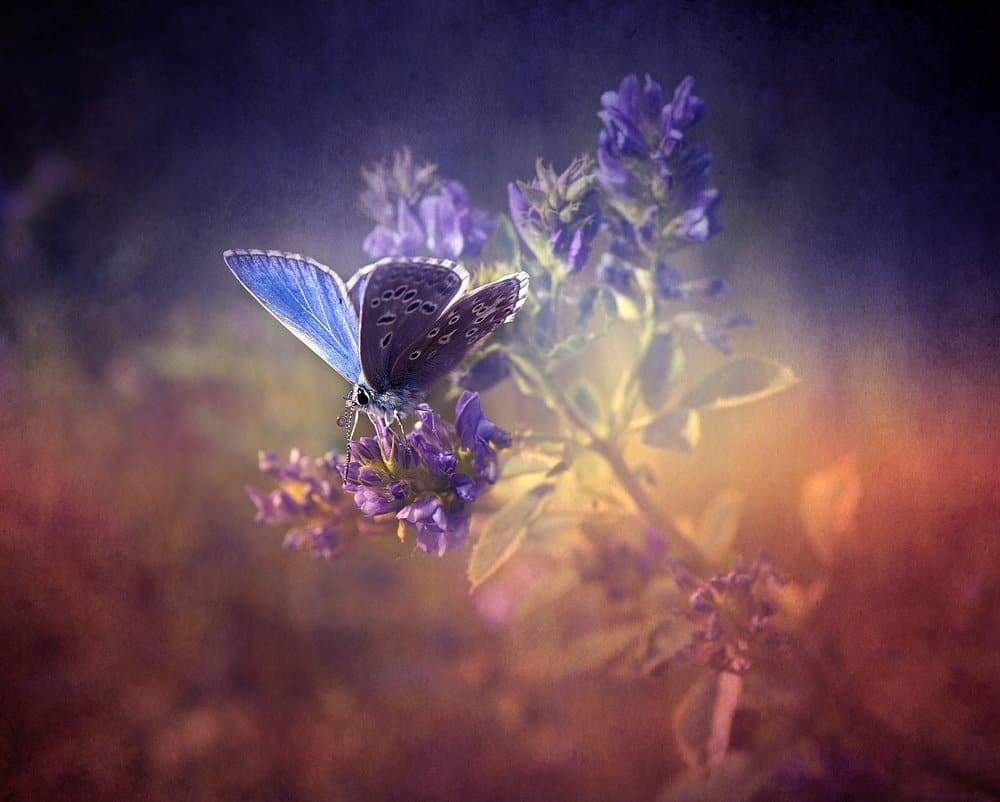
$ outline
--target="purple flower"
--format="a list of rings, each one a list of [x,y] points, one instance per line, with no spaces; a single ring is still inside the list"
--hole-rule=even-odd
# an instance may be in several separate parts
[[[440,496],[428,493],[422,495],[399,511],[396,516],[400,520],[405,521],[415,529],[417,546],[424,552],[432,552],[443,555],[448,548],[461,548],[464,544],[469,531],[470,514],[465,506],[461,504],[453,505],[451,509],[446,508]]]
[[[716,299],[728,293],[728,286],[725,281],[719,278],[714,278],[686,281],[677,269],[665,262],[659,261],[656,266],[654,278],[657,294],[666,300],[675,300],[680,301],[698,297],[709,299]]]
[[[529,182],[508,183],[508,195],[511,218],[522,239],[541,264],[548,269],[558,268],[568,273],[575,273],[585,264],[590,252],[591,243],[599,228],[600,217],[592,159],[586,156],[575,159],[563,173],[557,174],[539,160],[536,164],[536,176]]]
[[[509,356],[505,350],[496,349],[489,352],[471,365],[466,371],[455,376],[455,382],[461,387],[466,390],[481,392],[489,389],[510,375],[511,371]]]
[[[486,212],[471,205],[466,188],[459,181],[439,179],[436,165],[430,164],[416,167],[409,149],[405,147],[394,153],[391,167],[384,162],[362,172],[368,188],[361,194],[361,206],[377,224],[364,240],[363,249],[372,258],[425,254],[453,258],[478,255],[491,233],[495,222]]]
[[[678,613],[693,624],[690,641],[671,656],[675,659],[695,661],[713,668],[741,674],[746,673],[762,649],[781,647],[783,640],[773,627],[772,620],[778,609],[776,597],[786,580],[768,560],[759,554],[753,564],[739,556],[729,571],[715,574],[706,582],[670,559],[665,560],[679,588],[690,596],[688,609]]]
[[[376,418],[374,437],[362,437],[350,443],[347,458],[332,452],[322,459],[312,459],[293,449],[287,464],[270,452],[260,452],[259,470],[278,481],[279,487],[267,494],[248,486],[260,523],[277,524],[303,518],[305,522],[289,531],[285,539],[286,548],[305,549],[328,559],[341,553],[360,536],[379,534],[380,526],[372,519],[390,514],[414,529],[419,549],[442,554],[449,548],[460,548],[467,538],[470,518],[469,506],[498,478],[497,450],[510,446],[511,438],[482,413],[477,393],[463,392],[457,402],[455,427],[443,421],[427,404],[417,408],[418,421],[404,438]]]
[[[365,238],[362,249],[374,258],[389,255],[411,256],[417,254],[420,250],[425,238],[423,230],[403,198],[397,200],[397,216],[394,227],[378,224]]]
[[[630,536],[600,520],[587,520],[580,525],[586,536],[586,543],[574,552],[574,565],[581,581],[599,583],[608,597],[614,599],[637,598],[642,595],[649,582],[659,572],[666,546],[665,542],[659,534],[650,529],[645,530],[641,539]]]
[[[349,544],[348,540],[332,521],[326,521],[321,523],[294,528],[288,531],[283,541],[283,547],[287,549],[310,551],[314,556],[326,559],[331,559],[343,553]]]
[[[315,555],[329,559],[340,554],[358,539],[375,533],[358,510],[352,497],[341,490],[339,474],[344,458],[333,451],[319,459],[310,458],[293,449],[287,462],[282,461],[272,452],[260,452],[259,465],[261,472],[277,480],[279,487],[266,494],[249,485],[246,489],[257,510],[256,520],[262,524],[274,525],[296,520],[305,522],[287,532],[284,542],[286,548],[308,550]]]
[[[498,473],[498,462],[497,449],[508,448],[511,444],[510,436],[493,423],[482,411],[478,394],[466,391],[461,394],[456,404],[455,415],[455,431],[462,449],[471,452],[478,480],[490,484],[495,483]]]
[[[605,253],[602,258],[597,271],[597,281],[609,287],[620,294],[633,297],[637,291],[637,285],[634,266],[626,261],[618,259],[609,253]]]
[[[719,191],[707,188],[711,155],[704,147],[687,143],[686,131],[700,119],[704,105],[702,100],[693,94],[693,78],[687,77],[679,84],[670,103],[666,102],[662,87],[647,74],[643,88],[635,75],[628,75],[617,91],[605,92],[601,99],[602,108],[598,115],[603,124],[599,137],[597,176],[612,210],[623,218],[627,225],[611,225],[616,241],[612,248],[620,250],[639,247],[658,253],[673,250],[688,244],[703,242],[722,230],[718,215]]]
[[[728,357],[732,352],[730,339],[734,329],[752,325],[752,320],[748,314],[740,312],[732,313],[720,318],[705,314],[694,312],[688,312],[675,315],[671,318],[671,325],[676,329],[687,333],[698,340],[714,347]]]
[[[351,459],[337,465],[344,479],[343,486],[363,515],[370,517],[392,513],[416,532],[418,548],[440,554],[448,548],[459,548],[467,538],[470,514],[466,505],[477,499],[496,480],[498,473],[497,449],[509,446],[511,438],[482,413],[477,393],[463,392],[456,405],[456,425],[451,427],[426,404],[416,409],[417,421],[410,432],[403,438],[380,420],[375,420],[376,436],[353,441],[349,446]]]
[[[718,214],[718,208],[722,193],[716,189],[709,189],[700,193],[694,204],[684,211],[677,226],[677,236],[694,243],[704,242],[722,230],[722,224]]]

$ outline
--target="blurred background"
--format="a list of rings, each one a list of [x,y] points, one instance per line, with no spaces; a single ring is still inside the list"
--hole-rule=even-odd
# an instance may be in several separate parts
[[[341,380],[269,318],[227,273],[220,253],[229,246],[306,252],[347,275],[365,262],[360,169],[405,144],[469,187],[476,206],[504,211],[507,181],[530,178],[537,155],[559,168],[597,144],[599,96],[631,72],[650,73],[669,89],[690,73],[707,108],[696,137],[711,147],[726,229],[681,267],[725,278],[756,324],[736,337],[736,351],[769,355],[792,366],[802,383],[758,406],[716,412],[696,453],[657,458],[676,512],[695,514],[723,487],[747,494],[740,539],[803,583],[827,575],[826,597],[802,637],[840,695],[840,712],[820,706],[796,725],[830,743],[841,785],[800,784],[768,798],[982,800],[1000,795],[1000,686],[997,440],[998,251],[996,54],[972,8],[848,3],[826,10],[793,4],[649,3],[283,3],[247,5],[33,4],[1,12],[0,208],[0,784],[6,799],[653,799],[683,765],[670,733],[671,696],[660,679],[624,680],[604,672],[545,682],[520,670],[504,633],[479,616],[464,573],[467,554],[430,558],[391,538],[367,543],[334,563],[280,549],[281,531],[256,527],[244,484],[257,481],[257,449],[324,451],[340,444]],[[801,513],[803,490],[822,470],[852,464],[862,487],[856,522],[835,560],[816,557]],[[483,403],[500,425],[510,425],[503,389]]]

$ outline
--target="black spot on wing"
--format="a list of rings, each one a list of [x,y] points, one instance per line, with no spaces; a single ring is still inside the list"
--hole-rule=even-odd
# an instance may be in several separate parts
[[[517,276],[510,276],[479,289],[455,302],[448,310],[419,340],[420,357],[406,360],[400,359],[393,365],[393,381],[408,380],[424,390],[457,366],[477,345],[516,312],[522,293],[522,279]]]
[[[376,263],[367,273],[361,306],[360,337],[361,362],[364,373],[374,389],[383,390],[393,387],[392,367],[398,360],[407,359],[414,349],[419,347],[424,333],[440,311],[448,306],[467,280],[467,274],[459,265],[442,260],[399,258]],[[386,339],[386,330],[390,326],[393,336]]]

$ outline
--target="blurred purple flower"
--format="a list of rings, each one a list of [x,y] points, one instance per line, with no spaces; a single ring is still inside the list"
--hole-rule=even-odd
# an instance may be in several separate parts
[[[246,490],[257,509],[257,523],[272,525],[284,523],[297,519],[305,519],[305,523],[290,530],[284,540],[284,548],[308,550],[317,556],[329,559],[340,554],[360,537],[378,534],[359,513],[351,497],[340,490],[339,470],[344,457],[332,451],[320,459],[309,458],[294,448],[287,462],[283,462],[272,452],[261,452],[259,456],[260,470],[278,481],[279,487],[266,494],[249,485]]]
[[[507,185],[511,218],[521,238],[543,266],[549,268],[558,267],[567,273],[575,273],[585,264],[590,252],[591,243],[599,228],[600,216],[592,158],[586,156],[575,159],[563,173],[557,174],[539,160],[536,164],[536,176],[529,182],[512,182]]]
[[[367,188],[361,195],[361,206],[377,224],[363,242],[363,249],[370,257],[428,255],[453,258],[478,255],[491,233],[495,222],[486,212],[471,205],[466,188],[459,181],[439,179],[436,165],[429,163],[419,167],[414,164],[411,151],[406,147],[394,153],[391,167],[384,162],[362,171]]]
[[[686,77],[676,88],[672,101],[667,104],[662,87],[647,74],[642,88],[635,74],[625,77],[617,91],[605,92],[601,99],[602,109],[598,114],[603,124],[598,143],[598,179],[613,210],[623,217],[626,225],[612,226],[616,240],[612,250],[636,249],[641,243],[648,251],[665,252],[687,244],[704,242],[721,230],[718,207],[721,196],[719,190],[707,188],[711,155],[703,146],[687,144],[686,132],[700,117],[705,103],[693,93],[694,78]]]
[[[716,189],[709,189],[700,193],[694,203],[682,213],[676,232],[679,237],[694,243],[701,243],[714,236],[722,230],[722,224],[718,216],[718,208],[722,193]]]
[[[777,597],[786,580],[768,560],[759,554],[754,563],[738,557],[729,571],[715,574],[706,582],[678,563],[669,558],[665,561],[680,589],[689,595],[688,609],[677,613],[693,624],[690,641],[672,654],[671,659],[697,662],[719,670],[742,674],[746,673],[762,649],[780,648],[784,641],[773,625],[772,620],[778,610]]]
[[[455,375],[455,382],[464,389],[472,391],[481,392],[489,389],[510,375],[511,371],[509,357],[506,351],[499,349],[495,349],[478,359],[465,371]]]
[[[656,266],[654,278],[657,294],[666,300],[674,300],[681,301],[699,297],[710,299],[716,299],[728,293],[728,286],[725,281],[719,278],[714,278],[686,281],[678,270],[668,263],[660,261]]]
[[[735,329],[752,325],[752,319],[748,314],[741,312],[730,313],[722,318],[696,312],[686,312],[674,315],[671,319],[671,326],[678,331],[685,332],[698,340],[714,347],[726,356],[732,354],[731,337],[732,333]]]
[[[623,295],[632,296],[636,294],[638,287],[635,276],[635,268],[631,263],[617,258],[610,253],[606,253],[602,257],[597,269],[597,281],[602,284]]]
[[[620,526],[612,527],[605,521],[594,519],[583,523],[581,527],[586,536],[586,543],[574,551],[574,565],[581,581],[599,583],[609,598],[618,600],[630,597],[639,597],[661,568],[663,557],[666,551],[666,542],[659,533],[646,527],[639,538],[627,534]]]

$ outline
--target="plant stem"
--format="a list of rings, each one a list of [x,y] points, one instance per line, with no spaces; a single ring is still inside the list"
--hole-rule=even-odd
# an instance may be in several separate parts
[[[622,375],[612,399],[611,410],[619,410],[612,418],[612,432],[616,436],[626,430],[635,408],[636,396],[632,389],[639,378],[639,373],[656,331],[654,289],[637,277],[642,295],[643,306],[642,313],[642,324],[636,358]],[[655,256],[650,255],[651,267],[655,270]]]
[[[611,467],[617,476],[622,487],[632,499],[641,518],[651,527],[667,537],[674,558],[685,563],[690,570],[700,573],[707,567],[705,558],[697,546],[678,530],[670,516],[663,513],[662,508],[651,500],[640,480],[627,464],[615,444],[600,438],[592,438],[591,446]]]
[[[660,506],[653,503],[639,479],[622,457],[620,448],[615,439],[602,437],[596,433],[586,420],[581,417],[559,389],[544,372],[538,370],[537,379],[543,385],[539,388],[557,402],[552,406],[568,422],[582,431],[588,439],[587,447],[591,448],[610,465],[622,487],[633,501],[638,515],[644,522],[668,538],[675,558],[684,561],[691,570],[699,571],[705,568],[705,558],[695,544],[679,531],[670,517],[663,513]]]

